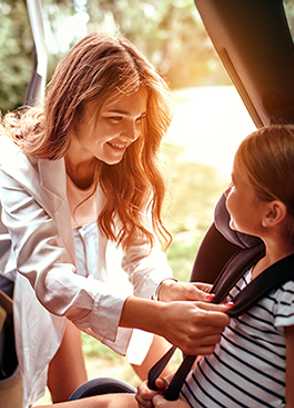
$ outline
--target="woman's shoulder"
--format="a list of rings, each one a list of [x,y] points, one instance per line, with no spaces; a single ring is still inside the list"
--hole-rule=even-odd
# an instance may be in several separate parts
[[[11,156],[13,156],[18,155],[21,150],[19,146],[7,135],[1,131],[0,136],[0,158],[3,159],[5,163],[6,162],[10,160]],[[2,163],[1,159],[0,165]]]
[[[8,163],[11,157],[18,156],[19,159],[27,160],[28,158],[31,162],[31,157],[25,152],[30,152],[30,146],[36,137],[36,133],[41,127],[43,112],[40,107],[35,107],[23,106],[13,111],[8,113],[2,117],[0,117],[0,162]]]
[[[18,144],[16,143],[8,136],[6,134],[0,133],[0,166],[7,165],[7,164],[11,166],[11,165],[16,164],[15,160],[17,159],[18,160],[22,158],[27,160],[27,157]]]
[[[35,174],[38,168],[37,160],[28,156],[28,155],[24,153],[20,146],[19,146],[9,137],[0,133],[0,171],[3,172],[11,177],[16,180],[19,181],[23,180],[27,178],[30,179],[33,173]]]

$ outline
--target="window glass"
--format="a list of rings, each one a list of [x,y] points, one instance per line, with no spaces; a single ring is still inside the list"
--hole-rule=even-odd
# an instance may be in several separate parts
[[[285,0],[284,2],[284,6],[289,27],[291,32],[292,38],[293,40],[294,38],[294,0]]]

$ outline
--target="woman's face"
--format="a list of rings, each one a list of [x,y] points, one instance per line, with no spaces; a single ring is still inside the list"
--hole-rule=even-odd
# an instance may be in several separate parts
[[[81,161],[86,160],[97,159],[107,164],[112,165],[121,161],[128,147],[142,135],[142,123],[146,115],[147,103],[147,93],[146,89],[142,88],[130,95],[124,95],[107,98],[99,111],[97,108],[97,103],[93,101],[86,104],[82,116],[76,124],[72,141],[75,145],[75,152],[79,152]]]

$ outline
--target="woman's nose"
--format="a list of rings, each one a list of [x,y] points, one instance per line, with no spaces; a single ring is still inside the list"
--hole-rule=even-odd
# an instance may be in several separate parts
[[[132,142],[136,140],[138,138],[139,134],[138,130],[135,123],[130,123],[129,125],[128,123],[127,129],[125,129],[124,135],[126,136],[128,140]]]

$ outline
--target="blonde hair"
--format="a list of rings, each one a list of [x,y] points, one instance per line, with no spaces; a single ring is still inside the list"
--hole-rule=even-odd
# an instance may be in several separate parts
[[[294,220],[294,186],[293,182],[294,172],[294,126],[288,125],[272,125],[260,129],[248,136],[240,145],[235,156],[235,166],[241,171],[245,172],[257,195],[260,199],[266,201],[279,200],[285,204],[289,214]]]
[[[147,90],[148,96],[146,117],[143,127],[143,135],[128,148],[121,162],[112,166],[97,161],[96,181],[99,182],[107,199],[97,222],[108,239],[112,239],[125,246],[129,245],[139,232],[144,235],[152,246],[153,236],[142,220],[142,213],[149,204],[151,211],[153,228],[165,244],[170,242],[171,237],[161,221],[161,211],[165,190],[163,180],[156,164],[156,156],[161,140],[169,125],[171,117],[168,102],[168,90],[164,81],[142,54],[125,38],[116,38],[92,32],[76,44],[58,65],[49,84],[44,109],[34,108],[25,108],[7,115],[1,122],[8,134],[23,150],[27,154],[37,158],[53,160],[63,157],[69,148],[70,140],[69,135],[75,121],[82,112],[86,102],[96,100],[98,110],[107,97],[122,94],[131,94],[143,87]],[[114,226],[114,218],[117,214],[122,224],[120,231],[116,232]]]

